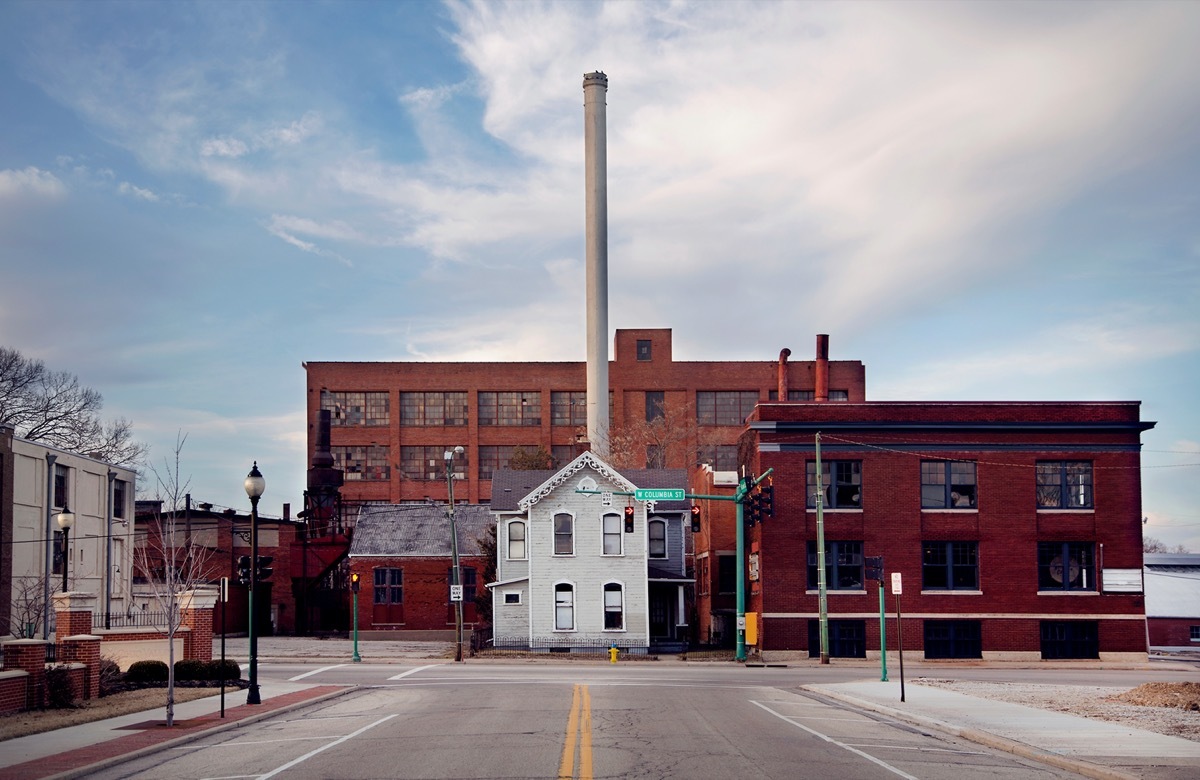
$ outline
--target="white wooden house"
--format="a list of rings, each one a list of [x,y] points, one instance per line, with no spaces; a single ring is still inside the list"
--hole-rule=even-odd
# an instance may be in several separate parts
[[[684,470],[635,470],[621,473],[587,451],[559,471],[498,471],[493,475],[492,511],[497,521],[497,581],[487,584],[493,594],[493,640],[496,646],[567,650],[617,647],[636,652],[684,648],[687,641],[687,592],[691,582],[686,569],[687,533],[683,525],[689,502],[638,502],[631,494],[639,488],[685,488],[686,476]]]

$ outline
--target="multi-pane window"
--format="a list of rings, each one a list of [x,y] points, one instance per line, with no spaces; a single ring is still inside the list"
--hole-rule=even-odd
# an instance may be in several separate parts
[[[650,519],[648,526],[648,554],[650,558],[667,558],[666,523],[660,519]]]
[[[464,604],[473,602],[474,600],[477,588],[477,575],[475,567],[465,566],[460,566],[460,572],[463,597]],[[447,581],[448,585],[453,585],[454,572],[452,566],[448,568]],[[453,603],[450,590],[448,588],[447,595],[447,601]]]
[[[551,445],[551,454],[554,468],[558,469],[570,462],[577,456],[576,445],[566,444],[568,445]]]
[[[63,508],[69,506],[68,476],[70,470],[65,466],[56,464],[54,468],[54,478],[53,482],[54,504],[55,508]]]
[[[127,511],[126,507],[128,492],[128,482],[121,480],[114,480],[113,485],[113,516],[116,518],[125,518]]]
[[[862,508],[861,488],[862,466],[861,461],[846,461],[833,460],[821,462],[822,470],[821,488],[824,508]],[[817,485],[815,461],[810,461],[806,463],[807,483],[807,505],[810,509],[816,506]]]
[[[926,658],[950,659],[955,658],[982,658],[981,622],[972,620],[924,620],[924,654]]]
[[[849,394],[847,390],[841,389],[832,389],[828,391],[828,400],[832,402],[847,402],[849,399]]]
[[[1056,590],[1081,591],[1096,591],[1096,577],[1094,551],[1094,544],[1090,542],[1039,542],[1037,546],[1038,566],[1038,591]]]
[[[922,561],[923,589],[978,590],[978,544],[974,542],[956,542],[938,541],[923,543]]]
[[[976,466],[975,462],[951,461],[921,461],[921,494],[922,508],[976,508]]]
[[[505,392],[478,392],[479,424],[486,426],[539,426],[541,422],[541,398],[538,390]]]
[[[374,604],[403,604],[403,570],[398,568],[375,568],[374,573]]]
[[[401,446],[400,469],[402,478],[417,480],[443,480],[446,476],[445,452],[454,448],[450,446]],[[465,455],[455,455],[453,462],[455,474],[465,474],[467,469],[467,460]]]
[[[697,421],[699,425],[716,426],[716,425],[741,426],[759,401],[758,391],[697,391]]]
[[[616,514],[605,514],[602,518],[602,555],[622,555],[623,522],[621,517]],[[556,542],[557,540],[557,527],[556,529]]]
[[[335,468],[343,470],[345,481],[381,481],[390,479],[389,447],[382,445],[359,445],[357,446],[332,446],[330,450],[335,462]]]
[[[665,391],[645,391],[645,421],[650,422],[665,416]]]
[[[864,588],[863,557],[862,553],[863,545],[862,541],[825,541],[825,560],[826,588],[833,590],[860,590]],[[807,541],[807,576],[809,589],[818,589],[818,564],[817,545],[815,541]]]
[[[551,391],[551,424],[559,426],[581,426],[587,424],[587,415],[586,392],[566,391]]]
[[[508,541],[507,556],[510,559],[518,560],[526,558],[526,526],[524,522],[518,521],[514,521],[507,524],[507,537]]]
[[[789,401],[811,401],[814,397],[814,391],[810,390],[788,390],[786,400]],[[768,398],[771,402],[779,400],[777,390],[768,390]]]
[[[1068,659],[1099,659],[1098,621],[1090,620],[1071,620],[1069,621],[1042,621],[1040,626],[1041,642],[1041,653],[1043,660]]]
[[[1092,463],[1088,461],[1040,461],[1036,464],[1037,508],[1077,509],[1091,508],[1093,504],[1092,487],[1093,483]]]
[[[554,516],[554,555],[573,555],[573,518],[570,514],[561,513]]]
[[[526,445],[487,445],[478,447],[479,469],[479,479],[484,480],[491,480],[495,470],[508,468],[515,450],[519,448],[529,452],[537,451],[538,445],[534,444]]]
[[[335,391],[321,390],[321,409],[331,411],[331,426],[385,426],[389,424],[389,409],[390,401],[388,392]]]
[[[1195,642],[1200,642],[1200,625],[1191,625],[1189,627],[1190,641]]]
[[[574,630],[574,589],[572,585],[567,583],[560,583],[555,586],[555,630]]]
[[[466,425],[468,421],[468,408],[467,393],[463,391],[431,391],[427,392],[404,392],[400,394],[401,426],[459,426]]]
[[[702,463],[707,463],[716,471],[738,471],[738,445],[714,445],[699,448],[697,454],[697,462]]]
[[[638,339],[636,343],[636,357],[637,361],[650,361],[652,358],[652,340],[642,340]]]
[[[623,630],[624,626],[623,615],[623,590],[621,585],[616,583],[606,583],[603,588],[604,608],[604,630]]]
[[[866,622],[861,620],[829,619],[827,625],[828,646],[830,657],[866,658]],[[810,657],[820,657],[819,620],[810,620],[808,628],[809,652]]]

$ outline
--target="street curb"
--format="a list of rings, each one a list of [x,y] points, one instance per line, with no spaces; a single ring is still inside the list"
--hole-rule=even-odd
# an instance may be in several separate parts
[[[977,729],[960,727],[950,723],[825,689],[818,685],[801,685],[800,689],[917,725],[936,730],[999,750],[1033,760],[1098,780],[1140,780],[1136,776],[1080,759],[1075,759],[1052,753],[1031,745]]]
[[[209,727],[159,743],[109,757],[90,764],[43,777],[38,780],[69,780],[87,776],[98,771],[167,749],[190,743],[213,734],[252,724],[273,716],[307,706],[340,697],[359,689],[353,685],[342,689],[272,708],[241,718],[222,723],[218,722]]]

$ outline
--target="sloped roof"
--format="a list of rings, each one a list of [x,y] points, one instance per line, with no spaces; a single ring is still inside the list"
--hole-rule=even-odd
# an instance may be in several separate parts
[[[520,512],[520,501],[558,474],[560,470],[533,470],[521,471],[504,469],[493,472],[492,483],[491,510],[497,512]],[[623,477],[638,488],[656,488],[687,489],[687,475],[685,469],[629,469],[617,472]],[[656,511],[688,511],[690,500],[678,501],[660,501],[655,504]]]
[[[420,504],[363,505],[360,509],[349,554],[351,556],[429,557],[451,557],[449,522],[445,505]],[[479,540],[494,522],[489,505],[455,504],[455,516],[460,556],[480,556]]]
[[[1150,618],[1176,617],[1181,618],[1200,618],[1200,554],[1145,554],[1144,559],[1144,583],[1146,615]]]

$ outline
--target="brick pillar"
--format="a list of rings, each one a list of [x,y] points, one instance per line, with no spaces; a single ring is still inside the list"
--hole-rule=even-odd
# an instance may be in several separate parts
[[[80,592],[53,593],[53,599],[56,616],[56,643],[61,643],[66,637],[78,635],[90,635],[92,630],[92,615],[98,598],[95,594]]]
[[[217,590],[213,588],[199,588],[180,595],[181,625],[189,629],[184,635],[184,658],[207,661],[212,660],[213,631],[213,615],[218,596]]]
[[[45,672],[46,646],[50,643],[46,640],[26,639],[19,639],[3,643],[4,653],[4,670],[23,670],[29,675],[27,688],[26,709],[41,709],[45,702]]]
[[[86,700],[99,698],[100,678],[101,637],[88,634],[83,634],[61,638],[58,661],[64,663],[78,663],[85,666],[81,698]]]

